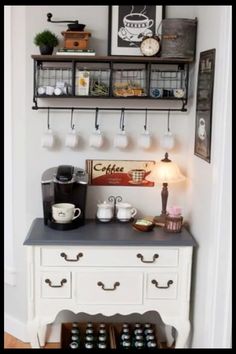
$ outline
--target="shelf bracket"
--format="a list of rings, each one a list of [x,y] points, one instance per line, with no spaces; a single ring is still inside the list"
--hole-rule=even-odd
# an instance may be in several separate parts
[[[32,109],[35,110],[41,109],[38,107],[37,100],[34,96],[33,100],[34,106],[32,106]]]

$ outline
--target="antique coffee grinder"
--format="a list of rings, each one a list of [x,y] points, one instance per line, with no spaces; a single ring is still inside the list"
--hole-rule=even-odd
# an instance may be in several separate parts
[[[54,16],[50,13],[48,13],[47,16],[47,20],[48,22],[57,23],[67,23],[68,28],[67,31],[65,31],[61,32],[64,37],[64,49],[72,49],[87,50],[88,48],[89,42],[89,38],[92,34],[89,32],[84,32],[85,24],[80,24],[78,20],[72,21],[68,20],[67,22],[66,20],[60,21],[55,21],[51,20],[52,16]]]
[[[41,181],[42,189],[43,204],[44,224],[54,229],[65,230],[74,229],[84,224],[85,218],[86,198],[88,179],[88,174],[82,169],[69,165],[59,165],[61,166],[49,168],[43,172]],[[74,220],[68,223],[63,224],[55,222],[52,217],[52,205],[57,203],[69,203],[74,204],[76,208],[80,208],[81,214]]]

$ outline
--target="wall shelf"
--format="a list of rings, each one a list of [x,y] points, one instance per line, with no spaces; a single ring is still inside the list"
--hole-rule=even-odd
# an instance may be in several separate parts
[[[159,104],[160,101],[172,101],[180,103],[179,107],[169,109],[159,107],[149,110],[162,111],[187,111],[186,107],[188,99],[188,90],[189,64],[194,60],[190,59],[172,58],[133,56],[89,56],[59,55],[31,55],[34,62],[34,89],[33,100],[34,104],[33,109],[55,108],[60,109],[92,109],[88,107],[43,107],[38,105],[38,99],[66,99],[70,98],[75,99],[82,98],[126,100],[140,99],[144,101],[150,100],[155,101]],[[135,108],[130,110],[143,110]]]

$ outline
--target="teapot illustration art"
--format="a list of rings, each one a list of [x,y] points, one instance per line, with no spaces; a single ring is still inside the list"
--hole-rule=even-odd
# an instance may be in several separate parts
[[[114,209],[113,204],[109,203],[105,201],[102,203],[97,204],[97,218],[102,222],[110,222],[113,217]]]

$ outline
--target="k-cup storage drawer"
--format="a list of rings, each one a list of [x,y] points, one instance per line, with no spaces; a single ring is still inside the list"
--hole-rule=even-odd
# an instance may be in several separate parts
[[[118,267],[132,266],[151,267],[156,266],[161,267],[178,266],[178,248],[166,248],[158,247],[160,248],[141,246],[143,247],[111,247],[107,246],[99,247],[95,246],[91,248],[87,247],[81,247],[77,246],[69,247],[63,247],[58,248],[50,247],[41,247],[41,266],[110,266],[120,266]]]
[[[61,272],[57,271],[58,272],[43,272],[40,274],[41,278],[40,280],[41,282],[41,298],[71,298],[71,273],[69,272],[64,272],[66,271]]]
[[[103,304],[107,305],[116,304],[142,304],[143,278],[143,273],[139,272],[106,271],[96,272],[81,272],[76,274],[76,301],[80,304]]]
[[[144,296],[148,299],[176,299],[177,297],[178,281],[178,274],[174,272],[154,272],[152,273],[148,273],[146,279],[146,296]]]

